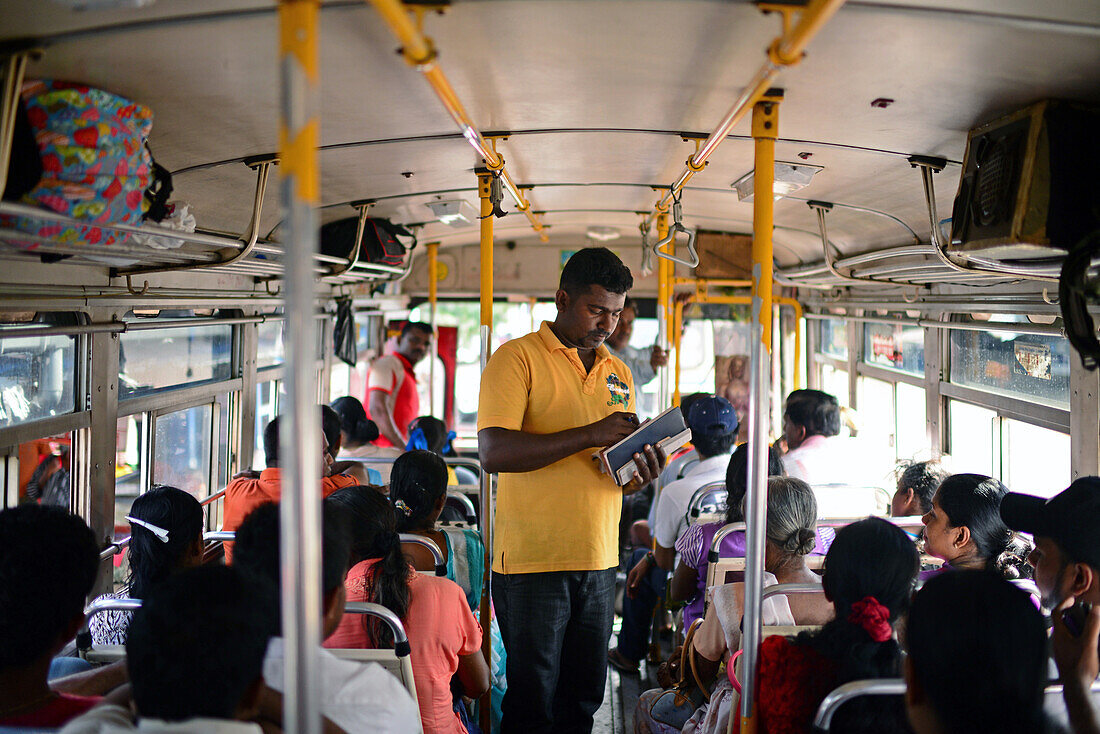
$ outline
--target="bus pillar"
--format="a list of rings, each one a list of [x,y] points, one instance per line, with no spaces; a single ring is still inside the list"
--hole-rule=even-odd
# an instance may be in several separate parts
[[[668,351],[670,346],[669,330],[670,314],[669,307],[672,297],[671,262],[663,258],[657,258],[657,282],[658,296],[657,300],[658,336],[658,343],[663,350]],[[658,368],[658,405],[662,411],[669,403],[668,367]],[[669,228],[667,210],[659,213],[656,220],[658,241],[663,240],[668,234]]]
[[[493,322],[494,256],[493,214],[494,206],[490,199],[493,173],[486,169],[478,169],[478,190],[480,202],[480,307],[481,368],[483,372],[491,353],[491,338]],[[480,608],[480,619],[484,632],[483,636],[482,651],[488,664],[492,665],[490,626],[491,613],[490,596],[490,586],[492,559],[492,520],[493,516],[492,477],[488,472],[482,470],[480,478],[481,533],[485,551],[483,591]],[[491,695],[488,691],[479,701],[479,717],[482,731],[489,731],[491,727]]]
[[[317,151],[319,140],[319,78],[318,25],[320,0],[283,0],[279,4],[280,117],[279,124],[280,191],[287,226],[284,284],[286,323],[286,389],[288,408],[282,417],[280,457],[284,489],[280,509],[282,578],[298,580],[295,584],[283,584],[281,599],[286,658],[284,689],[284,722],[286,731],[298,734],[319,734],[321,727],[318,640],[322,639],[321,596],[321,496],[316,490],[321,481],[318,451],[321,441],[321,427],[318,421],[315,352],[317,342],[316,293],[313,258],[317,248],[317,207],[319,203],[319,171]]]
[[[778,130],[778,107],[782,97],[782,90],[767,91],[753,109],[752,132],[755,144],[753,210],[753,261],[752,314],[753,335],[750,362],[751,396],[749,414],[749,434],[750,454],[748,470],[749,479],[746,496],[746,548],[744,650],[742,659],[744,687],[740,703],[742,733],[755,734],[758,722],[756,678],[760,645],[762,637],[761,621],[767,492],[769,391],[771,380],[771,334],[772,328],[774,176],[775,146]]]
[[[426,244],[428,256],[428,269],[429,321],[434,335],[431,349],[429,371],[429,414],[436,415],[436,364],[438,357],[437,311],[438,291],[438,254],[439,242],[430,242]]]

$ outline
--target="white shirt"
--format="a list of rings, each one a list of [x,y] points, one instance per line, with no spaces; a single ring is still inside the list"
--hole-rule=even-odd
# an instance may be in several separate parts
[[[339,658],[327,650],[320,648],[321,700],[321,713],[349,734],[361,732],[404,734],[421,731],[419,710],[416,702],[398,679],[376,663],[360,663]],[[279,692],[283,692],[284,660],[284,640],[280,637],[272,637],[263,663],[263,675],[268,686]]]
[[[692,497],[696,491],[704,485],[725,480],[730,454],[722,454],[699,461],[683,478],[670,483],[662,489],[657,505],[653,534],[657,543],[665,548],[673,548],[676,541],[688,528],[688,521],[686,515]]]
[[[608,346],[609,351],[623,361],[631,372],[637,389],[654,379],[656,372],[651,365],[652,347],[641,349],[626,345],[619,351]]]
[[[819,435],[814,435],[805,439],[799,447],[788,452],[782,458],[782,463],[786,472],[789,477],[801,479],[812,486],[832,484],[858,484],[860,468],[863,463],[858,461],[854,463],[849,440],[841,437],[826,437]]]
[[[69,721],[61,730],[61,734],[113,734],[123,732],[141,732],[151,734],[261,734],[262,728],[256,723],[224,719],[196,718],[180,722],[170,722],[156,719],[144,718],[135,723],[129,709],[115,704],[100,704],[78,717]]]

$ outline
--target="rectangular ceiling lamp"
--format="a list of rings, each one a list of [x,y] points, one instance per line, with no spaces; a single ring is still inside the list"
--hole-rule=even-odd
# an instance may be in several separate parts
[[[459,199],[427,202],[427,205],[432,211],[437,220],[453,227],[460,227],[473,222],[477,220],[477,214],[473,207],[465,200]]]
[[[822,166],[788,162],[776,161],[773,186],[774,198],[778,200],[803,188],[809,184],[816,173],[823,170]],[[752,202],[754,189],[754,172],[751,171],[730,184],[736,190],[740,202]]]

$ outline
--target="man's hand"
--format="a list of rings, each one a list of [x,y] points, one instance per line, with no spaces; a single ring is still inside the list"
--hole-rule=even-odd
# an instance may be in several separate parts
[[[1087,690],[1100,673],[1100,657],[1098,657],[1098,645],[1100,645],[1100,607],[1093,605],[1084,621],[1083,629],[1079,635],[1074,635],[1067,626],[1063,616],[1077,601],[1075,597],[1069,597],[1052,614],[1053,631],[1052,636],[1052,653],[1064,684],[1072,680],[1078,682]]]
[[[613,445],[634,432],[640,426],[636,414],[622,411],[617,411],[600,420],[586,426],[590,437],[589,446],[598,446],[605,447]]]
[[[667,461],[667,457],[662,449],[647,444],[644,448],[644,453],[635,453],[633,457],[636,469],[634,477],[628,484],[623,486],[623,493],[627,495],[637,491],[644,487],[652,481],[658,478]]]
[[[630,571],[627,577],[625,593],[631,599],[635,598],[638,592],[640,585],[655,563],[652,559],[652,555],[647,553]]]
[[[655,370],[668,365],[668,353],[658,345],[654,345],[651,352],[650,361],[650,366]]]

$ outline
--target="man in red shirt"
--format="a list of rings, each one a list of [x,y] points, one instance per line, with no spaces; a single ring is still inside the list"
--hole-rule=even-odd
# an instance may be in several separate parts
[[[263,438],[267,467],[258,476],[248,473],[237,475],[226,488],[222,529],[226,531],[235,531],[250,512],[262,504],[279,501],[281,497],[281,471],[278,464],[279,440],[279,417],[275,417],[265,428]],[[322,496],[326,497],[342,487],[357,485],[358,481],[353,477],[343,474],[329,475],[332,460],[327,451],[327,443],[322,430],[321,443],[322,480],[321,485]],[[232,543],[227,541],[224,545],[227,564],[232,560]]]
[[[390,446],[402,449],[406,447],[408,426],[419,414],[419,401],[414,366],[430,352],[433,330],[430,325],[422,322],[408,322],[402,328],[395,352],[379,358],[371,365],[368,379],[367,416],[376,423],[381,434],[375,443],[384,447]]]
[[[93,533],[81,519],[62,508],[31,503],[0,512],[0,727],[37,727],[56,728],[92,707],[100,698],[68,695],[53,689],[46,682],[52,659],[84,624],[83,606],[95,580],[98,567],[98,550]]]

